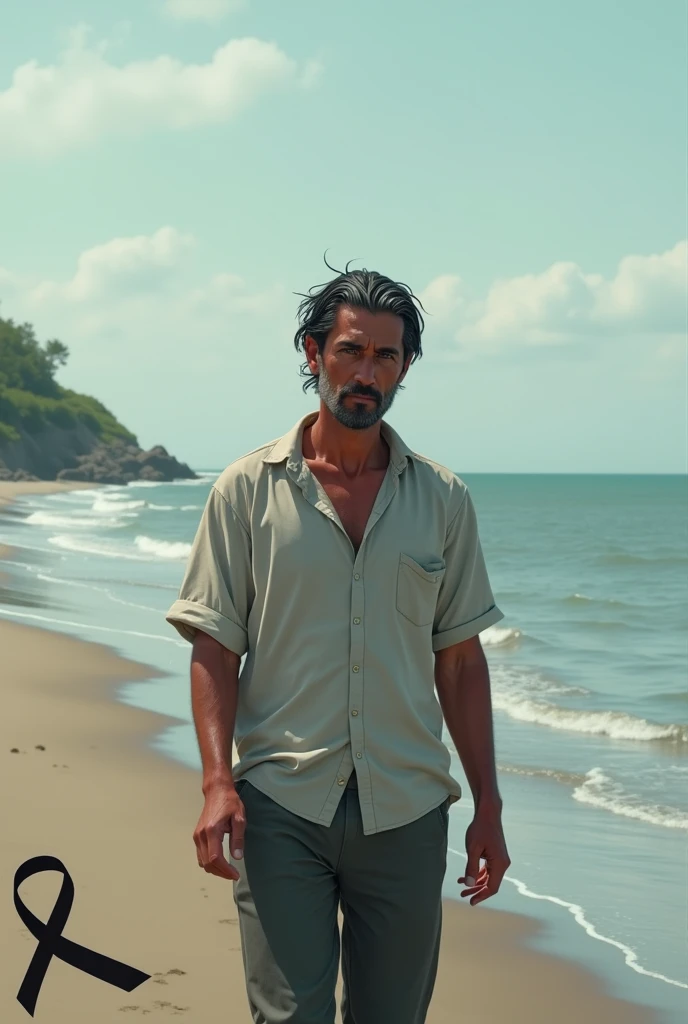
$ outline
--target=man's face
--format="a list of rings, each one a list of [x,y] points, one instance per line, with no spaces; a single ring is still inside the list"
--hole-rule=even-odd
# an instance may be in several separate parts
[[[401,317],[391,313],[372,313],[356,307],[341,306],[321,356],[314,340],[307,336],[307,358],[312,371],[318,374],[318,391],[323,402],[342,425],[357,430],[370,428],[384,416],[391,406],[399,386],[408,368],[411,356],[405,361],[402,338],[404,325]]]

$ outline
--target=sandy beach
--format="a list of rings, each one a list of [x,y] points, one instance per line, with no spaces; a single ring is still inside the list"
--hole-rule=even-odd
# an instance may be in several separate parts
[[[68,490],[77,490],[93,488],[99,486],[85,482],[71,482],[65,483],[39,480],[23,482],[0,481],[0,508],[8,505],[23,495],[36,494],[57,493]]]
[[[28,1019],[16,996],[37,943],[16,913],[12,897],[14,872],[26,859],[47,854],[63,860],[75,883],[74,903],[63,935],[71,940],[146,972],[151,978],[129,994],[52,958],[39,997],[34,1019],[59,1024],[108,1024],[152,1013],[155,1020],[175,1016],[200,1024],[216,1019],[251,1024],[245,994],[240,939],[230,882],[206,874],[198,867],[192,833],[202,807],[200,774],[147,748],[149,739],[177,720],[124,705],[115,699],[118,683],[163,677],[159,670],[120,657],[112,648],[4,619],[0,603],[0,668],[3,702],[0,730],[3,836],[0,846],[0,885],[3,895],[0,940],[4,982],[0,991],[0,1019],[10,1024]],[[445,901],[442,949],[436,988],[427,1024],[455,1024],[456,1020],[535,1024],[578,1024],[584,1020],[614,1024],[647,1024],[656,1019],[646,1010],[610,997],[596,978],[567,961],[529,949],[525,942],[539,927],[529,919],[484,906],[476,909]],[[61,883],[60,875],[48,871],[24,881],[20,891],[23,902],[43,923],[50,917]],[[73,485],[0,483],[0,507],[25,493],[65,489]],[[2,583],[11,589],[13,572],[7,566]]]

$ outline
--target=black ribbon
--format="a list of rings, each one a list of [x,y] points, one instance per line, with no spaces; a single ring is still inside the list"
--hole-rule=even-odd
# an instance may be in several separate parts
[[[73,881],[67,869],[59,859],[51,856],[38,856],[25,861],[14,874],[14,903],[18,914],[33,936],[39,941],[16,998],[26,1011],[33,1017],[38,996],[50,962],[53,956],[90,975],[128,992],[133,990],[152,976],[123,963],[103,955],[63,937],[62,932],[70,914],[75,892]],[[41,922],[23,903],[18,893],[19,887],[29,877],[45,871],[57,871],[62,873],[63,881],[58,897],[47,923]]]

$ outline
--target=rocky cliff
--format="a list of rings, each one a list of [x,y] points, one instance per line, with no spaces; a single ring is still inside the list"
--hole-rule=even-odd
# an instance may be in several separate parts
[[[176,479],[197,479],[198,475],[187,465],[178,461],[160,445],[146,451],[130,441],[116,439],[104,444],[86,424],[80,423],[70,428],[53,427],[33,434],[19,428],[19,439],[0,443],[0,480],[73,480],[122,485],[134,480],[169,481]]]
[[[31,324],[0,318],[0,480],[73,480],[120,485],[136,480],[169,481],[179,478],[194,479],[199,477],[187,465],[179,462],[160,445],[144,452],[135,437],[97,398],[62,387],[55,378],[58,368],[66,363],[70,351],[57,338],[40,345]]]

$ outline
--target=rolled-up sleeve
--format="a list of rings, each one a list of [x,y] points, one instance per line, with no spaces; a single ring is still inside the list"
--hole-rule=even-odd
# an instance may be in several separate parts
[[[432,646],[435,652],[470,638],[505,617],[500,609],[496,606],[487,571],[479,537],[476,513],[470,494],[466,489],[461,505],[448,528],[444,552],[445,570],[440,588],[433,627]]]
[[[249,533],[235,511],[213,484],[210,492],[192,546],[178,596],[164,618],[189,642],[193,642],[197,630],[201,630],[213,637],[226,648],[241,656],[248,650],[247,622],[254,595],[251,567],[251,545]]]

